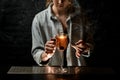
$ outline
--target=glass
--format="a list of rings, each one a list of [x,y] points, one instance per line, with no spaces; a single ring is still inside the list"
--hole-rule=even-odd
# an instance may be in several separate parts
[[[67,48],[68,41],[67,38],[68,40],[67,34],[63,33],[59,33],[56,37],[56,45],[58,49],[58,50],[63,51]]]
[[[60,64],[61,68],[61,73],[63,73],[67,72],[67,69],[63,67],[64,65],[64,54],[67,55],[63,52],[67,52],[66,51],[68,44],[68,38],[67,34],[66,34],[62,32],[57,35],[56,36],[56,46],[59,52],[60,52],[61,60],[61,66]]]

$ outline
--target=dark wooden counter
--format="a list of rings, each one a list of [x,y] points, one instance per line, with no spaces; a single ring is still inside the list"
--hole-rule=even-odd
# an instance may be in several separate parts
[[[51,67],[47,66],[45,67],[33,66],[29,67],[25,66],[13,66],[11,67],[10,67],[9,71],[8,69],[7,75],[5,79],[8,80],[107,80],[109,79],[116,80],[117,76],[116,78],[116,74],[112,68],[104,67],[69,67],[65,68],[67,69],[67,72],[66,73],[62,73],[59,71],[60,67]]]

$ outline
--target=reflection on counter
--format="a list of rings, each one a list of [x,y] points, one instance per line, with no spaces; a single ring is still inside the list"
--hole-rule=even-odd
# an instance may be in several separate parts
[[[41,67],[37,66],[31,67],[25,67],[17,66],[13,66],[9,69],[8,74],[79,74],[81,72],[81,68],[83,67],[68,67],[64,68],[68,71],[64,73],[61,72],[61,67],[53,67],[47,66]],[[83,68],[83,70],[84,70],[84,69]]]
[[[42,66],[44,67],[38,66],[33,66],[29,67],[23,66],[13,66],[8,70],[7,75],[8,73],[7,78],[8,80],[87,80],[85,79],[90,80],[110,80],[108,79],[112,80],[110,79],[115,80],[116,78],[116,74],[114,70],[112,68],[108,67],[80,67],[70,66],[66,67],[67,71],[66,73],[61,73],[61,71],[59,70],[61,70],[60,66],[53,67],[47,66]]]

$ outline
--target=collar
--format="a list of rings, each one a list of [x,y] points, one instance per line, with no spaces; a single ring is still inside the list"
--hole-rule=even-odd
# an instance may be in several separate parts
[[[48,7],[47,9],[48,11],[48,15],[50,19],[58,20],[57,19],[57,18],[52,12],[52,8],[51,8],[53,4],[52,2]],[[80,14],[80,10],[78,8],[81,8],[77,6],[77,7],[75,5],[75,12],[74,12],[70,14],[69,15],[67,20],[74,17],[75,16],[79,14]]]
[[[56,21],[57,17],[52,13],[52,8],[51,8],[53,4],[52,2],[48,7],[47,9],[48,11],[48,15],[50,19],[55,19]]]

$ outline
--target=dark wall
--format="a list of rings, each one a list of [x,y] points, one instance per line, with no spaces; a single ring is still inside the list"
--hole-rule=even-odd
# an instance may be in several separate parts
[[[0,61],[1,65],[36,65],[31,55],[31,25],[34,15],[45,8],[44,4],[45,4],[44,0],[0,0]],[[112,19],[113,15],[112,12],[112,2],[113,1],[109,0],[109,2],[104,0],[78,0],[81,5],[86,11],[93,21],[96,27],[95,30],[94,41],[95,39],[95,49],[93,53],[89,59],[89,64],[93,66],[117,66],[118,58],[117,52],[119,49],[119,47],[116,47],[116,42],[119,42],[117,31],[115,27],[113,29],[113,25],[114,21]]]
[[[43,10],[44,6],[44,1],[42,0],[0,0],[0,61],[2,64],[3,65],[30,65],[34,63],[34,62],[31,55],[31,41],[32,43],[31,36],[31,25],[34,15],[38,12],[42,10]],[[4,61],[5,60],[7,61]]]

